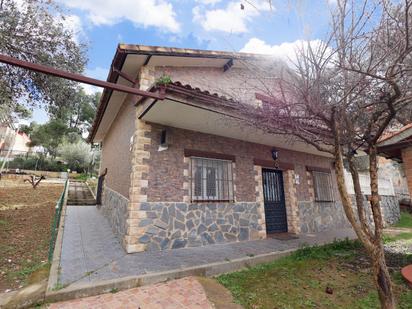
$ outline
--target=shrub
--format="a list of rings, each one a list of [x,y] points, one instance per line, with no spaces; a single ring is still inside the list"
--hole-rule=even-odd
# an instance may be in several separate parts
[[[5,165],[10,169],[34,170],[62,172],[67,170],[67,166],[59,161],[47,158],[43,156],[31,156],[29,157],[17,157]]]

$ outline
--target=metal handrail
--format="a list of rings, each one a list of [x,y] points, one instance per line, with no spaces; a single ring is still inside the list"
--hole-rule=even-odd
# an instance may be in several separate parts
[[[67,190],[69,179],[67,178],[65,182],[64,189],[59,198],[56,204],[55,208],[55,212],[51,228],[51,236],[49,245],[48,260],[50,262],[51,262],[53,258],[53,254],[56,242],[59,227],[60,223],[62,209],[65,201],[68,190]]]

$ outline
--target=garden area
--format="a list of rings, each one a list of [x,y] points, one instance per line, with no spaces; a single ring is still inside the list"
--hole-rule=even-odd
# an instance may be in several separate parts
[[[378,296],[372,280],[372,273],[369,261],[359,242],[346,240],[319,247],[303,248],[295,252],[291,255],[270,263],[264,264],[245,270],[219,276],[218,281],[231,291],[235,301],[247,309],[300,308],[352,308],[367,309],[380,307]],[[395,285],[394,289],[398,303],[400,309],[412,308],[412,292],[403,281],[398,268],[391,268],[392,277]]]
[[[35,189],[29,184],[23,182],[23,178],[10,180],[8,179],[1,179],[0,185],[0,293],[19,288],[47,277],[49,265],[48,262],[48,252],[51,233],[51,226],[55,210],[56,203],[63,190],[63,183],[54,183],[43,181]]]
[[[300,308],[355,308],[362,309],[379,308],[380,304],[376,290],[373,284],[371,267],[370,262],[360,243],[356,241],[345,240],[322,246],[300,249],[289,256],[270,263],[260,265],[249,269],[220,276],[217,280],[231,291],[235,301],[247,309]],[[400,267],[412,263],[412,213],[402,212],[399,222],[385,230],[384,242],[386,259],[395,285],[394,289],[398,303],[398,309],[412,308],[412,289],[409,289],[400,274]]]

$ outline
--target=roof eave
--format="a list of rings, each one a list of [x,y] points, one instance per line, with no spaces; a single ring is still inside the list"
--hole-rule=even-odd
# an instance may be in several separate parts
[[[103,91],[93,124],[90,131],[87,141],[91,143],[93,142],[101,121],[102,119],[111,95],[113,90],[105,88]],[[118,80],[119,75],[118,71],[121,71],[124,62],[127,55],[127,53],[118,46],[116,53],[112,61],[107,79],[108,83],[109,82],[117,83],[117,78]]]

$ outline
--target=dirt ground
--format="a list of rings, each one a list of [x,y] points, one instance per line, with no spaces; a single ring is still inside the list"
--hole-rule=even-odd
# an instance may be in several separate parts
[[[38,187],[34,190],[30,184],[25,184],[21,181],[0,181],[0,292],[16,289],[41,278],[48,274],[48,267],[47,258],[50,236],[51,223],[53,218],[55,205],[63,189],[63,185],[59,184],[40,183]]]

